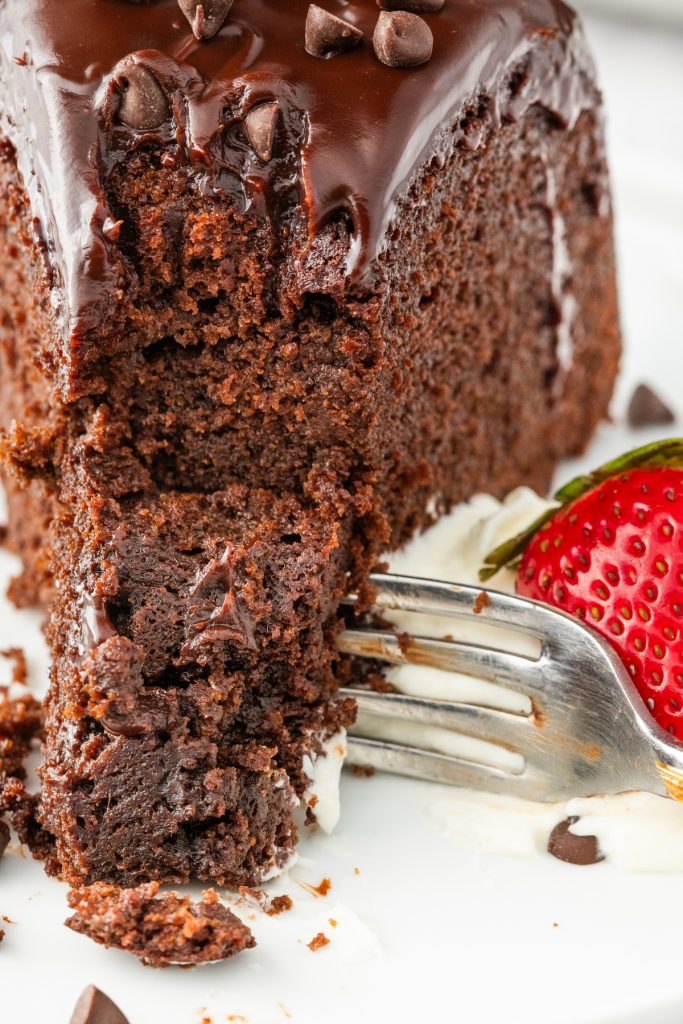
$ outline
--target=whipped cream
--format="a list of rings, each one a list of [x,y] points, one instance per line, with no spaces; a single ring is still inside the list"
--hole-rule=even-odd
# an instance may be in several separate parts
[[[306,754],[303,759],[303,769],[310,782],[302,798],[303,804],[309,806],[315,815],[318,825],[327,833],[331,833],[337,825],[340,815],[340,776],[347,750],[346,743],[346,730],[342,729],[323,742],[323,749],[321,753],[312,757]]]
[[[447,787],[430,787],[430,813],[451,834],[494,853],[519,856],[547,855],[547,840],[554,826],[570,817],[579,818],[569,829],[577,835],[596,835],[602,853],[612,864],[629,871],[683,871],[683,807],[672,800],[646,793],[629,793],[574,799],[555,804],[540,804],[514,798]],[[462,504],[422,534],[414,537],[403,549],[387,556],[390,572],[475,585],[485,556],[502,542],[522,531],[553,505],[527,488],[518,488],[501,501],[482,494]],[[512,711],[530,711],[528,699],[503,687],[463,675],[420,666],[403,665],[386,669],[387,678],[399,692],[417,696],[482,704]],[[355,728],[362,734],[412,744],[514,770],[510,751],[448,730],[395,721],[387,722],[364,712]],[[539,650],[533,639],[495,627],[400,612],[385,613],[401,630],[494,645],[523,655],[534,656]],[[497,590],[514,592],[515,573],[507,569],[499,572],[488,585]]]

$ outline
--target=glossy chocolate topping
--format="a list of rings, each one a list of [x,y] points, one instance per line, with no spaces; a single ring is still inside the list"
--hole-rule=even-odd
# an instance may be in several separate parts
[[[305,27],[309,0],[235,0],[220,31],[210,40],[197,40],[177,0],[1,0],[0,5],[0,131],[14,145],[53,277],[53,303],[72,346],[97,325],[114,298],[117,285],[109,257],[118,233],[104,196],[103,181],[112,164],[140,143],[180,147],[194,167],[203,190],[222,189],[230,178],[233,194],[248,203],[250,190],[273,191],[275,174],[297,174],[286,184],[307,216],[310,239],[343,210],[354,232],[348,263],[347,288],[360,292],[370,285],[396,198],[426,155],[445,154],[457,138],[474,147],[482,140],[446,132],[466,103],[483,95],[493,123],[518,116],[531,104],[540,103],[570,125],[594,95],[591,66],[575,16],[561,0],[447,0],[441,11],[422,14],[434,37],[432,58],[412,69],[384,66],[373,53],[372,40],[379,12],[376,0],[326,0],[326,9],[362,30],[363,38],[352,50],[320,60],[305,51]],[[121,125],[121,74],[134,63],[150,71],[168,99],[168,118],[154,130]],[[276,102],[282,114],[274,124],[273,161],[267,144],[251,150],[244,120],[255,105]],[[284,148],[296,150],[295,163],[275,159]],[[144,126],[146,113],[133,105],[133,117]],[[164,104],[156,95],[156,117],[163,116]]]

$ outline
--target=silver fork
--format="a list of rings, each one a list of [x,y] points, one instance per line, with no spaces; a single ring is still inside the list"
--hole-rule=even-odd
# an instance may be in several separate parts
[[[532,636],[540,643],[540,655],[536,659],[485,646],[425,636],[406,636],[370,627],[348,628],[339,636],[338,647],[343,653],[393,664],[425,665],[497,683],[529,698],[528,713],[505,711],[489,706],[354,689],[343,689],[342,694],[356,699],[360,710],[384,720],[401,720],[444,729],[492,743],[521,755],[511,770],[398,742],[352,734],[348,741],[348,763],[434,781],[549,803],[571,797],[641,790],[683,801],[683,745],[668,734],[650,716],[620,659],[600,636],[570,616],[532,600],[477,587],[377,573],[370,578],[375,590],[374,608],[379,611],[395,610],[487,624]]]

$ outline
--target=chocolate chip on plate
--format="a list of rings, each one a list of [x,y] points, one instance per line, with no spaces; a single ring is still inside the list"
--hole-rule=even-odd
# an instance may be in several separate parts
[[[425,21],[417,15],[401,11],[392,12],[382,11],[379,16],[373,36],[373,43],[376,55],[385,64],[392,67],[412,67],[424,63],[431,57],[433,46],[433,38],[431,30]]]
[[[377,6],[383,10],[388,11],[407,11],[419,13],[434,13],[440,11],[444,6],[446,0],[377,0]]]
[[[629,425],[634,428],[672,424],[675,420],[674,414],[657,393],[646,384],[640,384],[635,390],[629,403],[627,415]]]
[[[206,40],[213,38],[222,27],[233,3],[233,0],[178,0],[179,6],[189,22],[197,39]]]
[[[579,866],[595,865],[605,859],[600,849],[597,837],[593,835],[579,835],[571,831],[571,826],[578,821],[578,816],[571,816],[555,826],[550,835],[547,847],[549,853],[564,862]]]
[[[274,102],[267,102],[254,107],[247,115],[245,119],[245,131],[249,142],[258,159],[265,163],[271,159],[279,111],[278,104]]]
[[[73,1013],[70,1024],[129,1024],[128,1020],[108,996],[91,984],[84,990],[79,999]]]
[[[305,29],[305,48],[308,53],[316,57],[325,58],[341,53],[354,47],[359,43],[363,35],[362,31],[355,26],[334,15],[315,4],[310,4],[307,14]]]
[[[118,81],[124,93],[117,114],[119,122],[140,131],[156,129],[167,119],[169,111],[168,103],[163,91],[153,74],[147,68],[137,64],[130,64],[119,72]]]

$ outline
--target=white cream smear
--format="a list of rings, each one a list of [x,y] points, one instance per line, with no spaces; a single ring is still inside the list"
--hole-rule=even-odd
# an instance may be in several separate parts
[[[346,730],[342,729],[323,742],[323,751],[318,755],[313,757],[306,755],[303,760],[303,769],[310,782],[302,798],[302,803],[311,808],[315,815],[317,823],[326,833],[331,833],[337,825],[340,815],[340,776],[347,750],[346,743]]]
[[[547,855],[547,840],[554,826],[569,817],[579,817],[570,830],[579,835],[596,835],[602,853],[611,864],[628,871],[683,871],[683,807],[669,799],[645,793],[630,793],[573,799],[555,804],[540,804],[515,798],[439,786],[431,799],[430,813],[453,835],[494,853],[520,856]],[[482,494],[456,508],[425,532],[413,538],[403,549],[388,556],[389,572],[476,585],[483,560],[492,549],[527,527],[552,505],[527,488],[518,488],[502,502]],[[466,702],[514,711],[530,711],[528,699],[503,687],[460,674],[419,666],[403,665],[386,669],[387,678],[398,691],[411,695]],[[355,729],[360,733],[426,747],[437,751],[514,770],[509,759],[517,756],[499,747],[446,730],[397,721],[383,722],[376,716],[362,714]],[[386,614],[402,630],[416,634],[450,637],[476,644],[485,644],[533,657],[539,650],[533,639],[494,627],[398,612]],[[504,569],[489,584],[496,590],[514,592],[515,573]]]

